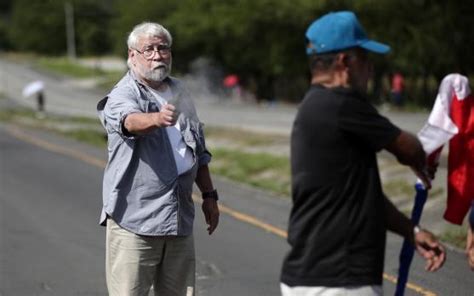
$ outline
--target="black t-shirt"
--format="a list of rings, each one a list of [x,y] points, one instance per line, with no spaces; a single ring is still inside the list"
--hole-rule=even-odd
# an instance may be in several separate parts
[[[380,285],[382,281],[386,230],[384,219],[384,196],[381,186],[376,158],[376,152],[385,147],[399,135],[400,130],[379,113],[366,99],[347,89],[341,88],[327,89],[314,84],[307,93],[299,108],[293,127],[291,138],[292,195],[293,203],[289,225],[288,238],[291,248],[283,264],[281,281],[290,286],[324,286],[333,287],[355,285]]]

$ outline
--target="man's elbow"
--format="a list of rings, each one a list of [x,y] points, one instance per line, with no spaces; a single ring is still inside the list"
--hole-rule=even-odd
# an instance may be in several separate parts
[[[410,133],[405,131],[401,131],[397,138],[388,145],[385,149],[395,155],[398,160],[401,164],[412,166],[418,166],[425,163],[426,156],[421,143],[416,136]]]

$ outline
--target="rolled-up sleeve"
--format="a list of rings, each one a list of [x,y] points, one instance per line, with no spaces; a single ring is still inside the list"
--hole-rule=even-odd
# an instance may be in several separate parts
[[[203,129],[203,125],[204,124],[200,123],[198,129],[198,133],[200,140],[199,138],[198,144],[200,147],[199,146],[197,150],[198,154],[197,157],[198,165],[201,166],[206,165],[211,162],[212,156],[212,155],[208,150],[206,146],[204,133]]]
[[[109,96],[106,104],[103,111],[104,118],[106,123],[106,127],[109,132],[116,132],[125,138],[133,138],[134,136],[126,131],[124,127],[124,123],[126,116],[132,113],[140,113],[144,112],[140,107],[136,98],[136,94],[135,94],[130,90],[129,89],[113,91]]]

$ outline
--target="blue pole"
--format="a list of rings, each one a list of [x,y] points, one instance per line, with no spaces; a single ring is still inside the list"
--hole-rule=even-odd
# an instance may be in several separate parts
[[[396,291],[394,296],[403,296],[408,278],[409,271],[410,267],[414,254],[414,247],[409,241],[405,239],[399,256],[399,261],[400,265]],[[415,185],[416,194],[415,197],[414,206],[412,211],[411,220],[415,225],[419,224],[423,209],[425,203],[427,198],[428,192],[424,187],[423,184],[417,182]]]

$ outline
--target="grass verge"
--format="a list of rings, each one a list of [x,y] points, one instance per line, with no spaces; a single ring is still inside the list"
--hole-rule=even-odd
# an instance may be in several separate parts
[[[394,196],[413,196],[414,192],[415,192],[413,184],[401,179],[396,179],[392,180],[389,180],[385,182],[384,181],[383,188],[386,195],[391,197]]]
[[[289,140],[283,136],[266,134],[251,132],[239,129],[232,128],[214,127],[210,127],[206,126],[205,129],[206,138],[208,137],[223,140],[223,139],[232,141],[235,145],[251,147],[258,146],[268,147],[268,145],[275,143],[283,143],[288,144]]]
[[[286,157],[276,156],[266,153],[251,153],[229,148],[217,148],[211,150],[214,157],[210,167],[212,172],[236,181],[267,190],[289,197],[290,187],[290,177],[289,161]],[[13,123],[34,128],[39,128],[56,132],[68,137],[99,147],[105,147],[106,143],[105,135],[98,120],[94,119],[79,117],[66,117],[51,115],[44,117],[38,117],[34,111],[27,109],[0,110],[0,121]],[[224,129],[218,129],[208,130],[206,127],[206,133],[208,137],[224,137],[237,139],[235,135],[239,134],[240,145],[244,143],[254,145],[258,143],[265,144],[264,139],[256,135],[249,135],[248,140],[239,132],[231,130],[226,134]]]
[[[466,243],[466,238],[468,229],[466,224],[460,226],[448,225],[445,230],[445,231],[440,234],[440,239],[443,241],[449,242],[451,244],[461,249],[465,249]]]
[[[87,78],[100,76],[106,73],[98,68],[92,68],[80,65],[71,61],[65,57],[42,57],[37,60],[36,65],[45,70],[56,73],[61,75],[65,75],[77,78]]]
[[[277,193],[284,196],[290,196],[290,170],[288,158],[284,157],[276,156],[265,153],[248,153],[237,150],[217,148],[212,150],[213,156],[213,160],[211,168],[211,172],[215,174],[224,176],[233,180],[248,184],[257,187]]]
[[[35,112],[29,109],[23,108],[17,108],[13,109],[5,109],[0,111],[0,122],[7,122],[32,128],[37,128],[55,132],[74,139],[86,143],[99,147],[106,147],[106,139],[104,133],[101,129],[99,121],[94,119],[82,117],[67,117],[52,115],[44,116],[40,116]]]
[[[95,66],[86,66],[76,61],[72,61],[66,57],[53,57],[39,56],[32,54],[24,54],[11,53],[7,54],[2,54],[3,57],[16,63],[27,63],[43,71],[62,76],[74,78],[80,80],[82,79],[94,81],[96,87],[104,89],[111,89],[120,79],[124,75],[124,71],[114,70],[104,70],[100,65],[100,63]]]
[[[290,165],[287,157],[272,155],[268,153],[253,153],[245,152],[236,148],[216,148],[211,150],[213,154],[213,161],[210,167],[212,173],[246,184],[276,193],[286,197],[290,196]],[[49,115],[45,117],[38,117],[33,110],[16,108],[0,110],[0,121],[57,132],[65,136],[105,149],[106,143],[104,132],[101,128],[100,123],[95,119],[79,117],[66,117]],[[236,139],[240,144],[264,145],[275,137],[267,138],[258,135],[246,135],[240,131],[221,129],[212,129],[206,128],[207,137],[222,137]],[[459,227],[450,226],[440,235],[441,239],[459,248],[464,248],[467,230],[466,226]],[[385,189],[394,194],[413,194],[413,185],[406,182],[396,182],[385,185]]]
[[[74,62],[65,57],[41,57],[35,62],[36,66],[44,70],[54,73],[80,79],[92,79],[96,80],[96,87],[104,89],[111,89],[120,79],[124,75],[124,71],[106,71],[98,67],[91,67],[82,65],[76,62]]]
[[[81,129],[75,129],[77,130],[63,131],[60,133],[64,135],[84,143],[90,144],[97,147],[106,147],[106,135],[102,132],[93,130]]]

